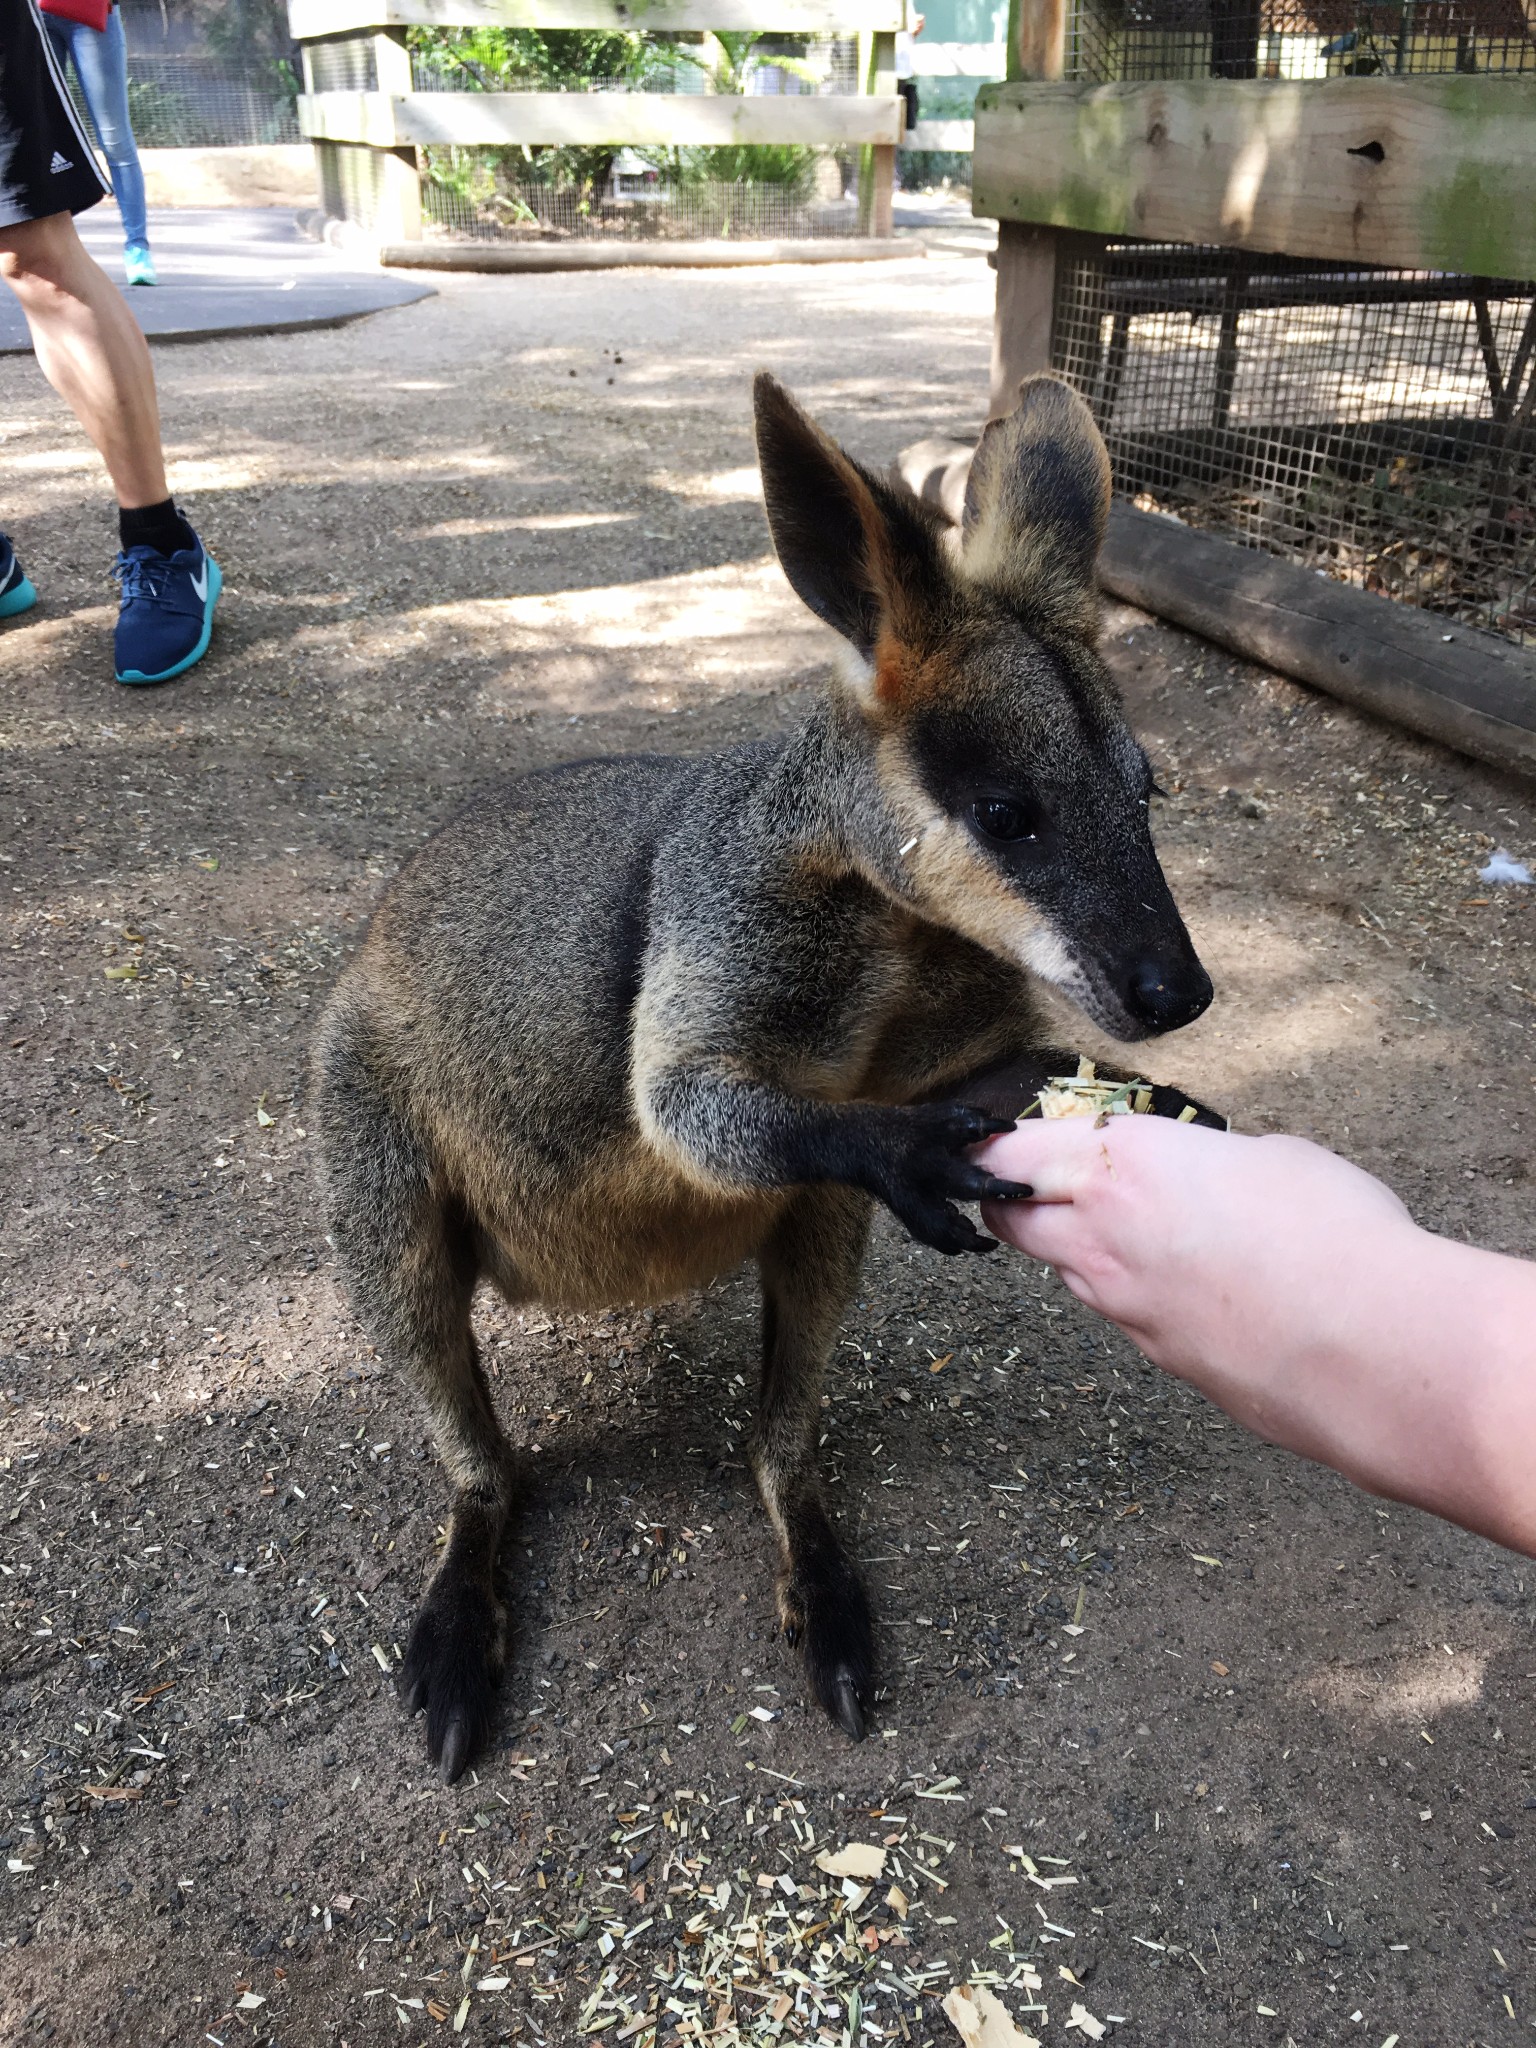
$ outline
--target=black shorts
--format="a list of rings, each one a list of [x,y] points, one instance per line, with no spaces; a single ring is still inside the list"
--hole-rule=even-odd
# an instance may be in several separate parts
[[[79,213],[98,203],[110,189],[98,167],[95,152],[73,108],[33,0],[0,0],[0,229],[64,212]]]

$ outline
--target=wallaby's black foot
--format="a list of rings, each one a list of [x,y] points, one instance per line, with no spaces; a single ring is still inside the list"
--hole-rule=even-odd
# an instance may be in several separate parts
[[[409,1713],[425,1710],[428,1753],[445,1783],[453,1784],[489,1738],[504,1661],[505,1615],[500,1603],[484,1587],[463,1580],[445,1586],[433,1585],[416,1618],[406,1650],[399,1681],[400,1696]]]
[[[987,1253],[995,1248],[995,1241],[983,1235],[956,1207],[955,1203],[1028,1197],[1030,1188],[1000,1179],[965,1156],[969,1148],[1013,1128],[1012,1118],[992,1116],[960,1103],[942,1101],[892,1112],[886,1128],[889,1137],[866,1183],[888,1206],[916,1239],[949,1256],[963,1252]]]
[[[873,1625],[867,1595],[854,1570],[836,1550],[822,1553],[785,1572],[778,1584],[778,1605],[784,1637],[800,1652],[814,1696],[826,1712],[854,1742],[865,1739],[872,1710],[874,1683]]]

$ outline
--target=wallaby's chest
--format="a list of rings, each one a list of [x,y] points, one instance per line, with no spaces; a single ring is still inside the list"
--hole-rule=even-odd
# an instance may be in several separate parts
[[[1041,1036],[1038,1014],[1026,975],[965,940],[926,930],[906,939],[879,978],[886,992],[873,1028],[869,1031],[854,1094],[858,1099],[907,1102],[996,1058],[1029,1049]]]

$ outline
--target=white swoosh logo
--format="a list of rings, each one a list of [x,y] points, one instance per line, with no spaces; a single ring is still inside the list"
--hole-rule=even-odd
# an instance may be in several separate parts
[[[200,577],[195,575],[191,577],[192,587],[200,602],[206,603],[208,587],[208,564],[206,555],[202,564]]]

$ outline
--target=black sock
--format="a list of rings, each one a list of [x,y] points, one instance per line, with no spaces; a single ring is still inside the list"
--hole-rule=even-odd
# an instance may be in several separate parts
[[[169,497],[160,504],[141,508],[119,508],[120,545],[125,552],[137,546],[147,546],[165,554],[194,548],[197,544],[196,534],[178,511],[173,500]]]

